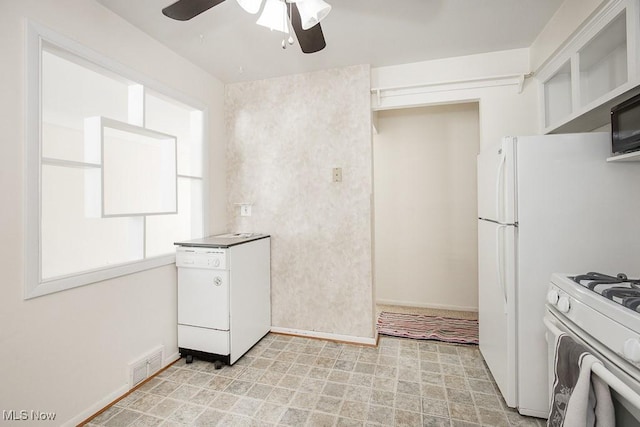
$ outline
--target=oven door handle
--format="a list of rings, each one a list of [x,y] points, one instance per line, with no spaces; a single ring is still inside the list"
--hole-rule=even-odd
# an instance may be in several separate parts
[[[633,390],[612,373],[599,361],[595,361],[591,367],[591,371],[595,374],[613,389],[626,399],[636,408],[640,408],[640,395]]]
[[[611,388],[613,389],[626,399],[636,408],[640,408],[640,395],[624,383],[612,373],[596,358],[591,367],[591,371],[597,375],[601,379]],[[542,321],[549,331],[554,335],[556,339],[565,332],[562,331],[557,327],[545,316]]]

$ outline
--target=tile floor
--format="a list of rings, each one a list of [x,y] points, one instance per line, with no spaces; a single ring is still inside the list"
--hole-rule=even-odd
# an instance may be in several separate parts
[[[275,426],[534,426],[545,426],[544,420],[524,417],[505,406],[476,346],[455,345],[428,341],[418,341],[381,336],[378,348],[330,342],[306,338],[269,334],[235,364],[216,371],[211,363],[196,361],[188,366],[182,359],[92,420],[88,426]]]

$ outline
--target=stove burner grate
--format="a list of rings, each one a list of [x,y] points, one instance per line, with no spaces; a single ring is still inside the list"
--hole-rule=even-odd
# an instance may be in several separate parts
[[[570,277],[573,281],[590,290],[635,312],[640,312],[640,279],[629,279],[625,274],[621,273],[614,277],[600,273],[594,272]]]

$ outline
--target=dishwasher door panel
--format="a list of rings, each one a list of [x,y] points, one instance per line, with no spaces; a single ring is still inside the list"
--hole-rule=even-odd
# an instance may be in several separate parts
[[[188,325],[221,330],[229,330],[229,271],[195,268],[178,268],[178,324]]]

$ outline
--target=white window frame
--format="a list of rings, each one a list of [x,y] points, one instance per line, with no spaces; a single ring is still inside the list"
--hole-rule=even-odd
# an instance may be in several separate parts
[[[124,78],[138,83],[140,86],[201,111],[203,115],[202,144],[202,228],[204,235],[208,234],[209,213],[208,208],[208,152],[206,143],[208,134],[208,108],[201,102],[190,98],[88,48],[45,27],[28,20],[26,26],[26,56],[25,60],[26,80],[25,127],[26,143],[25,153],[24,200],[25,226],[24,300],[106,280],[175,263],[175,254],[163,255],[101,268],[42,281],[41,264],[41,144],[41,101],[40,94],[42,65],[41,54],[44,41]]]

